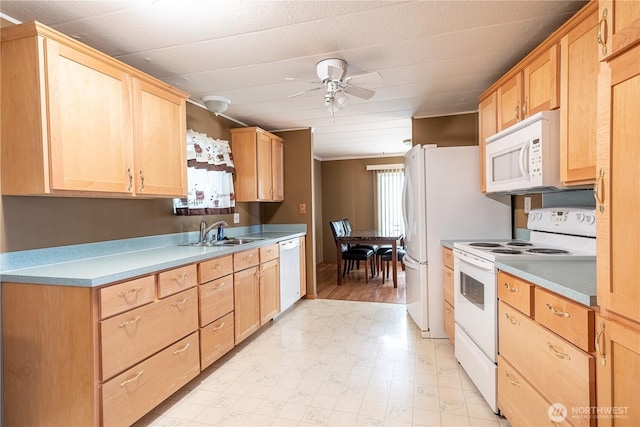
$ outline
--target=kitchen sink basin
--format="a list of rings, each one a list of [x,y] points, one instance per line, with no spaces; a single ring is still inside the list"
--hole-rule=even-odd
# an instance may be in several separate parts
[[[226,246],[235,246],[254,242],[258,241],[265,240],[264,238],[252,237],[242,237],[240,238],[226,238],[222,240],[218,241],[194,242],[192,243],[180,244],[180,246],[194,246],[203,247]]]

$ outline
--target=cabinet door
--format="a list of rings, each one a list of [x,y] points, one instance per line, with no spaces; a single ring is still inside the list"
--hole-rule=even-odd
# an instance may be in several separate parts
[[[543,110],[550,110],[558,108],[560,99],[559,86],[559,50],[556,43],[546,51],[541,54],[526,65],[523,71],[523,96],[521,112],[521,120]]]
[[[258,329],[260,325],[260,304],[258,274],[258,267],[252,267],[247,269],[234,273],[234,308],[235,340],[236,345],[245,339]]]
[[[135,159],[135,192],[139,195],[182,197],[187,194],[186,175],[186,110],[184,98],[173,93],[164,88],[139,79],[133,78],[133,107]]]
[[[560,124],[561,142],[560,165],[561,180],[567,185],[592,183],[595,179],[596,173],[595,167],[596,157],[597,89],[597,81],[599,70],[597,52],[593,47],[593,41],[596,37],[597,29],[597,11],[596,10],[562,38],[561,43],[562,60],[561,65],[561,120]]]
[[[93,192],[131,193],[132,189],[131,176],[133,166],[132,131],[130,107],[130,77],[123,71],[96,57],[54,41],[46,39],[46,87],[48,104],[50,151],[50,180],[51,190],[69,190]]]
[[[486,138],[495,134],[498,132],[498,126],[497,113],[498,109],[497,102],[497,93],[493,92],[490,96],[481,101],[479,105],[479,140],[480,186],[481,192],[486,192],[486,162],[485,158],[486,146]]]
[[[257,136],[256,163],[257,161],[257,191],[259,200],[272,200],[273,196],[273,192],[271,156],[272,147],[271,143],[271,139],[269,135],[259,132]]]
[[[274,316],[280,312],[280,297],[279,274],[279,259],[275,259],[260,265],[260,324],[262,325],[271,320]]]
[[[640,407],[639,403],[640,389],[640,332],[626,327],[616,322],[598,317],[596,322],[598,329],[595,339],[597,356],[596,369],[597,401],[599,409],[603,411],[598,418],[598,426],[604,427],[619,426],[636,426],[640,417]]]
[[[640,272],[640,244],[640,224],[637,219],[640,208],[640,194],[638,184],[638,166],[640,162],[640,126],[636,126],[640,112],[640,45],[611,60],[610,68],[604,67],[599,78],[598,109],[597,164],[598,176],[596,186],[597,210],[597,267],[598,303],[602,310],[611,311],[640,323],[640,287],[637,282]]]
[[[273,194],[273,201],[284,201],[284,145],[282,141],[278,139],[272,139],[271,144],[271,163]]]
[[[597,39],[599,44],[598,49],[599,59],[601,60],[612,57],[637,43],[640,39],[640,2],[636,1],[618,0],[599,0],[599,16],[600,20]]]
[[[498,131],[502,130],[522,120],[521,110],[522,88],[522,73],[518,73],[497,89],[498,121]]]

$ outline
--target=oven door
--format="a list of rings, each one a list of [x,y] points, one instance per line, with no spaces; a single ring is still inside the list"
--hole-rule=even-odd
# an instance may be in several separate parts
[[[492,362],[496,363],[497,345],[497,294],[496,275],[494,263],[480,258],[458,249],[454,249],[454,288],[455,310],[455,322],[487,356]]]

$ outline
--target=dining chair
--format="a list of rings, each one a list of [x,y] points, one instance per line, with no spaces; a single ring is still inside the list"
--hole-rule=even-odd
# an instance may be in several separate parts
[[[350,245],[350,248],[363,248],[370,249],[374,251],[374,255],[373,260],[374,270],[377,271],[378,269],[376,256],[375,255],[379,248],[379,246],[374,244],[358,244],[354,245]],[[349,218],[343,218],[342,222],[347,236],[351,234],[352,229]]]
[[[373,261],[375,252],[373,250],[365,248],[349,247],[349,245],[344,244],[338,245],[338,238],[346,236],[343,221],[330,221],[330,227],[336,243],[336,249],[341,251],[341,257],[343,261],[343,271],[342,276],[346,276],[347,269],[351,269],[354,261],[358,262],[358,269],[359,267],[359,261],[365,261],[365,280],[368,284],[369,275],[367,271],[367,264],[369,264],[370,271],[372,278],[374,275],[374,266]]]

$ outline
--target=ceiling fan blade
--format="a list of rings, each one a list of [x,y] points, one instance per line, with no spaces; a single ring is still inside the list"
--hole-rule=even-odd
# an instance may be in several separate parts
[[[315,85],[321,85],[323,82],[319,80],[309,80],[301,79],[290,77],[285,77],[284,80],[287,81],[292,81],[309,83]]]
[[[310,92],[325,88],[323,87],[325,86],[319,86],[317,87],[300,92],[288,96],[288,98],[291,98],[299,96]]]
[[[327,68],[329,80],[341,80],[344,75],[345,70],[341,68],[332,65],[328,65]]]
[[[343,89],[345,93],[367,100],[371,98],[375,93],[375,91],[357,86],[347,86],[347,87]]]
[[[370,72],[368,73],[358,74],[347,77],[344,81],[345,85],[346,84],[352,83],[353,80],[357,80],[361,85],[363,81],[364,82],[377,82],[382,81],[382,75],[378,72]]]

